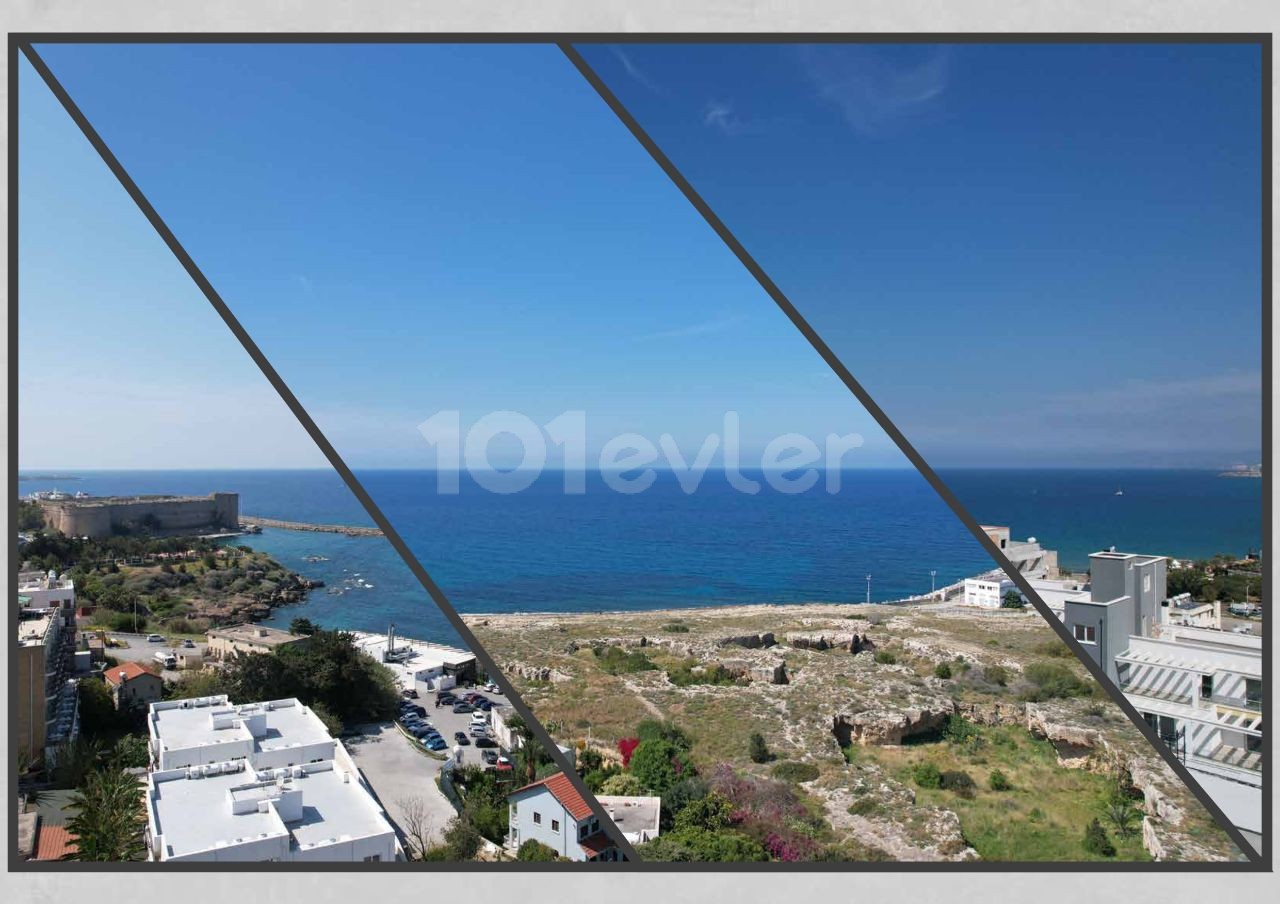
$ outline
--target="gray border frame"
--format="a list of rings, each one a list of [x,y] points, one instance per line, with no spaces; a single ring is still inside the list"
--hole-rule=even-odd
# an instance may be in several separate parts
[[[509,695],[514,706],[557,762],[563,768],[629,860],[624,868],[672,871],[1271,871],[1270,745],[1264,742],[1263,851],[1241,863],[1025,863],[980,861],[974,863],[702,864],[642,863],[478,641],[32,47],[33,43],[514,43],[556,44],[1247,856],[1254,852],[1102,671],[1087,658],[1028,583],[982,531],[938,476],[577,52],[571,44],[1011,43],[1010,44],[1113,43],[1215,43],[1259,44],[1263,58],[1263,459],[1269,464],[1271,455],[1271,34],[929,33],[813,34],[647,33],[621,34],[209,33],[209,34],[9,34],[9,411],[11,469],[10,470],[9,536],[16,535],[18,463],[17,464],[18,274],[18,50],[21,49],[438,606]],[[10,870],[41,872],[59,868],[91,871],[208,869],[198,864],[34,864],[18,859],[15,841],[10,853]],[[391,865],[414,870],[583,869],[575,864],[407,864]],[[360,868],[346,864],[238,864],[230,870],[297,871],[346,871]],[[1270,467],[1264,473],[1263,562],[1269,562],[1272,504]],[[1269,621],[1263,621],[1263,681],[1270,672]],[[1263,571],[1263,593],[1269,596],[1270,572]],[[16,773],[10,769],[10,793],[16,795]],[[15,556],[11,589],[19,566]],[[10,681],[17,661],[10,657]]]

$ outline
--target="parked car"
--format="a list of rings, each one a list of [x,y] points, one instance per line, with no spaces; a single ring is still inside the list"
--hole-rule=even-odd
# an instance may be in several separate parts
[[[438,732],[431,726],[424,724],[420,724],[414,728],[412,732],[415,737],[422,739],[428,739],[433,736],[438,736]]]
[[[470,745],[471,741],[467,734],[461,731],[454,732],[454,740],[460,745]]]
[[[473,737],[477,738],[488,738],[488,731],[487,727],[478,725],[472,725],[469,730],[469,734]]]
[[[482,761],[489,765],[495,765],[498,759],[498,755],[496,751],[492,750],[483,750],[481,754]]]
[[[425,708],[419,705],[412,705],[409,710],[419,716],[419,717],[426,718],[427,712]]]
[[[499,746],[497,742],[487,736],[476,736],[474,743],[477,748],[496,748]]]
[[[188,649],[194,649],[196,645],[191,639],[187,639],[182,642],[182,647]]]
[[[436,751],[446,749],[447,745],[443,738],[437,736],[424,744],[429,750]]]
[[[403,697],[413,699],[417,699],[419,695],[416,689],[412,688],[407,688],[401,691]]]
[[[488,717],[483,712],[477,711],[473,711],[470,720],[470,724],[488,724]]]
[[[485,699],[478,704],[479,709],[485,712],[492,711],[493,705],[490,700]]]
[[[159,634],[152,633],[147,636],[147,641],[153,643],[164,643],[164,637]]]
[[[452,707],[452,711],[458,714],[474,712],[474,708],[466,703],[457,703]]]
[[[494,693],[500,693],[500,688],[493,682],[489,682],[483,687],[487,692]]]

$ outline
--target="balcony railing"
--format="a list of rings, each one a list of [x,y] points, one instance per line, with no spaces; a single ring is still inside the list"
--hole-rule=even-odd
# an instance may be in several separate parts
[[[1241,697],[1218,694],[1213,694],[1209,698],[1213,703],[1247,711],[1261,713],[1262,709],[1262,696],[1249,696]]]

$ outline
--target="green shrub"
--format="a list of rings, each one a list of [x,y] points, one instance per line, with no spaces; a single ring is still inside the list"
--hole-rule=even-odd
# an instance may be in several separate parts
[[[1030,664],[1024,671],[1024,677],[1032,686],[1021,695],[1024,700],[1034,702],[1063,697],[1072,697],[1087,696],[1093,692],[1093,685],[1079,677],[1071,667],[1064,663],[1041,661]]]
[[[1011,783],[1006,774],[1001,769],[995,769],[990,774],[988,780],[988,786],[993,791],[1001,792],[1010,790],[1012,787]]]
[[[942,729],[942,734],[945,739],[956,744],[963,744],[979,738],[979,729],[971,722],[959,715],[953,714],[948,717]]]
[[[952,676],[952,671],[951,667],[948,663],[944,662],[936,665],[934,669],[934,677],[944,680],[949,680]]]
[[[1095,818],[1090,822],[1085,831],[1083,839],[1083,847],[1087,852],[1104,857],[1113,857],[1116,853],[1116,848],[1107,835],[1099,820]]]
[[[555,850],[535,839],[528,839],[519,846],[516,859],[520,861],[531,862],[552,862],[560,859]]]
[[[875,653],[874,659],[876,663],[888,665],[896,664],[897,659],[894,653],[888,650],[880,650]]]
[[[669,681],[675,686],[684,687],[699,685],[725,686],[737,683],[737,679],[729,670],[719,663],[715,663],[698,669],[699,663],[695,660],[690,660],[675,667],[667,670],[666,674]]]
[[[750,734],[749,743],[749,756],[752,762],[760,764],[768,762],[773,758],[762,735],[758,732]]]
[[[687,625],[676,623],[670,623],[662,626],[662,631],[669,633],[688,633],[690,629]]]
[[[912,768],[912,779],[921,788],[935,789],[941,787],[941,773],[937,765],[932,762],[925,761],[915,764]]]
[[[983,668],[983,675],[987,681],[998,686],[1003,687],[1007,685],[1010,678],[1010,670],[1001,665],[995,664]]]
[[[635,650],[628,652],[617,646],[594,647],[593,651],[602,670],[614,675],[652,670],[656,667],[641,650]]]
[[[963,798],[973,798],[976,787],[974,780],[968,773],[960,770],[948,770],[940,773],[939,780],[939,785],[942,789],[950,791]]]
[[[875,815],[881,812],[884,808],[882,804],[870,797],[863,797],[852,804],[847,808],[847,812],[852,815],[865,816]]]
[[[774,766],[771,771],[772,776],[781,781],[799,783],[812,781],[818,778],[820,773],[818,767],[810,763],[796,762],[782,762]]]

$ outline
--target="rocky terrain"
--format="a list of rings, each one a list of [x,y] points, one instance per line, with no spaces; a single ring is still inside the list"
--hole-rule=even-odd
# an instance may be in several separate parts
[[[670,718],[694,739],[692,755],[701,771],[727,763],[743,773],[768,779],[786,764],[809,804],[850,847],[898,860],[1101,859],[1083,851],[1079,840],[1094,817],[1104,821],[1116,787],[1132,800],[1134,824],[1108,823],[1118,859],[1197,860],[1239,859],[1234,846],[1115,704],[1092,688],[1092,681],[1035,611],[978,611],[938,605],[899,607],[812,604],[577,615],[468,616],[467,621],[549,730],[563,741],[594,746],[607,756],[643,719]],[[975,787],[950,791],[913,778],[921,764],[966,776]],[[771,756],[761,763],[748,756],[751,734],[763,736]]]

